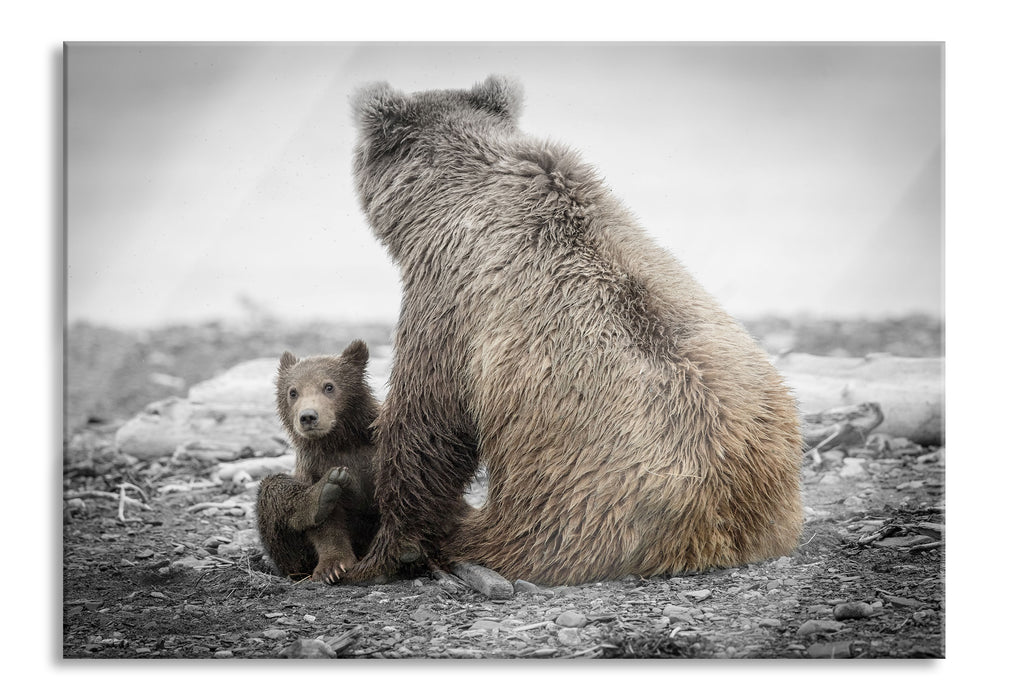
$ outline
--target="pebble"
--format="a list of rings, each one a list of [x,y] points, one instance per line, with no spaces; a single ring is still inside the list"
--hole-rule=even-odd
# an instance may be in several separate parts
[[[579,631],[573,628],[563,627],[558,630],[558,638],[561,643],[568,646],[578,646],[581,642],[581,637]]]
[[[513,597],[514,589],[511,583],[492,570],[469,562],[457,562],[452,565],[452,573],[461,579],[473,589],[492,599],[505,599]]]
[[[328,644],[318,639],[308,639],[300,638],[283,649],[279,655],[283,658],[334,658],[335,654]]]
[[[909,547],[921,544],[926,544],[935,541],[933,538],[923,535],[909,535],[905,536],[891,537],[877,540],[872,544],[877,547],[888,548]]]
[[[924,602],[914,599],[897,596],[884,595],[883,599],[887,602],[896,607],[918,608],[926,605]]]
[[[486,619],[477,619],[470,628],[471,631],[478,630],[494,631],[500,629],[500,622],[498,621]]]
[[[868,475],[865,468],[866,460],[858,458],[844,458],[843,465],[839,472],[839,476],[847,479],[864,478]]]
[[[833,615],[835,620],[855,619],[862,619],[871,617],[874,611],[873,605],[863,602],[845,602],[835,606],[833,610]]]
[[[215,552],[221,544],[229,543],[231,541],[229,538],[222,536],[215,535],[204,540],[201,546],[205,549],[211,552]]]
[[[835,466],[841,464],[845,459],[845,452],[837,449],[832,449],[821,453],[820,455],[823,460],[828,463],[829,466]]]
[[[514,582],[514,588],[515,592],[532,593],[530,594],[540,593],[541,589],[536,585],[530,582],[520,579],[519,579]]]
[[[708,589],[699,589],[701,590],[687,591],[682,593],[681,595],[696,601],[699,602],[705,600],[711,596],[711,591]]]
[[[261,543],[258,531],[256,528],[236,530],[231,537],[231,543],[249,547],[256,546],[260,546]]]
[[[241,545],[233,543],[226,543],[220,545],[217,550],[217,554],[222,557],[232,559],[240,558],[245,550],[245,548]]]
[[[758,625],[761,627],[772,628],[776,628],[781,626],[781,620],[774,618],[766,618],[758,620]]]
[[[287,631],[281,629],[275,628],[271,628],[263,631],[261,634],[263,637],[276,640],[285,638],[287,635]]]
[[[426,606],[421,606],[411,614],[411,619],[418,622],[428,621],[438,619],[439,616]]]
[[[585,615],[575,611],[567,611],[562,613],[556,618],[555,622],[558,626],[566,628],[576,628],[585,626],[588,621]]]
[[[234,653],[230,650],[219,650],[213,653],[214,658],[234,658]]]
[[[851,658],[851,642],[827,642],[829,643],[813,644],[806,650],[810,658]]]
[[[799,627],[796,633],[800,636],[804,636],[824,632],[835,632],[840,631],[844,627],[843,623],[831,620],[808,620]]]
[[[672,620],[691,622],[693,618],[693,611],[689,608],[676,605],[667,605],[662,611],[662,616],[666,617]]]

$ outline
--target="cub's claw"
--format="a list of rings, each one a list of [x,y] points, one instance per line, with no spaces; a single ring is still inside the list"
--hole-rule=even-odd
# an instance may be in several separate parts
[[[347,568],[342,562],[334,562],[317,566],[312,576],[312,581],[322,581],[330,585],[337,585],[341,580],[341,576],[346,574]]]

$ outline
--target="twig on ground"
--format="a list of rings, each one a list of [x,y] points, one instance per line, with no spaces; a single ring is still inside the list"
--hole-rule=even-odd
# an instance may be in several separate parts
[[[99,491],[69,491],[64,493],[64,500],[70,500],[76,498],[84,499],[89,498],[94,498],[110,500],[117,500],[124,499],[128,505],[135,506],[145,510],[151,510],[151,507],[144,503],[121,494],[111,492]]]

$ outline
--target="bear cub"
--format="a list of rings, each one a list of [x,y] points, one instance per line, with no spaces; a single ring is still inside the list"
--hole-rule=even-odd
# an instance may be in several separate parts
[[[296,452],[296,465],[293,474],[274,474],[262,480],[257,500],[257,519],[261,540],[268,554],[283,576],[307,577],[333,584],[367,551],[380,523],[375,497],[373,458],[375,451],[372,426],[380,407],[367,383],[365,374],[369,353],[365,342],[356,339],[339,355],[298,358],[288,351],[281,356],[276,382],[276,402],[278,414]]]

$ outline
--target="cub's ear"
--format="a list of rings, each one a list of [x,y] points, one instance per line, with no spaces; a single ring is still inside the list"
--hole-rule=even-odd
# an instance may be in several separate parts
[[[368,133],[378,133],[384,131],[386,127],[404,120],[408,101],[405,95],[395,90],[385,81],[365,84],[357,88],[350,97],[350,101],[353,118],[359,129]]]
[[[340,356],[347,362],[363,369],[367,363],[369,356],[369,351],[367,346],[364,341],[357,339],[350,343]]]
[[[280,358],[279,371],[284,372],[298,362],[297,357],[289,351],[285,351]]]
[[[523,104],[523,89],[518,80],[507,76],[491,75],[484,81],[474,86],[471,92],[470,101],[476,107],[505,116],[514,122],[519,118]]]

